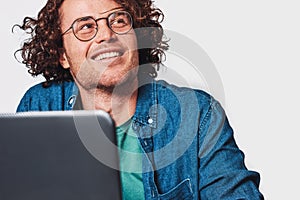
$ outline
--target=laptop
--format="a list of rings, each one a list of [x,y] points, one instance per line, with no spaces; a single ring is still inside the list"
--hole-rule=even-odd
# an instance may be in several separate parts
[[[0,200],[7,200],[87,200],[112,199],[116,200],[122,198],[119,168],[118,150],[116,146],[116,140],[114,124],[109,115],[103,111],[47,111],[45,112],[29,112],[10,114],[0,114]]]

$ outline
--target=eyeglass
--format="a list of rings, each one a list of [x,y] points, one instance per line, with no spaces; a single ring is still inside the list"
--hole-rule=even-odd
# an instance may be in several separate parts
[[[66,31],[62,33],[62,36],[67,33],[71,28],[73,32],[73,33],[78,40],[83,41],[88,41],[93,39],[96,35],[98,31],[98,26],[97,22],[105,19],[109,28],[115,33],[120,35],[128,33],[132,28],[132,18],[130,14],[126,11],[116,11],[110,14],[109,14],[107,18],[102,18],[94,19],[93,17],[89,16],[76,19],[72,24]]]

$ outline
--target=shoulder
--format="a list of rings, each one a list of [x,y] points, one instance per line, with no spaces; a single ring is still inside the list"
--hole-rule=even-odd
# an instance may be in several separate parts
[[[65,95],[70,95],[73,91],[74,86],[74,82],[63,82],[61,83],[52,83],[50,86],[46,87],[43,86],[43,83],[39,83],[31,87],[26,91],[19,104],[17,110],[17,112],[36,110],[45,110],[56,109],[56,110],[60,108],[59,104],[62,105],[62,100]]]
[[[69,82],[55,83],[55,82],[50,85],[51,86],[45,87],[44,88],[43,83],[39,83],[30,87],[26,92],[25,95],[36,96],[41,95],[39,94],[46,95],[52,95],[53,93],[55,94],[59,94],[61,90],[66,89],[73,87],[74,83],[75,82]]]
[[[157,81],[156,82],[158,94],[158,98],[171,102],[176,101],[179,103],[184,104],[188,104],[191,106],[197,106],[198,108],[209,107],[216,102],[215,98],[212,95],[205,91],[200,89],[196,89],[187,87],[183,87],[171,84],[165,81],[161,80]]]
[[[74,82],[63,82],[61,83],[52,83],[50,86],[46,87],[43,86],[43,83],[39,83],[29,88],[25,93],[23,97],[23,98],[30,99],[34,98],[35,99],[42,99],[57,98],[61,98],[64,92],[72,92],[73,86],[74,86]]]
[[[220,102],[214,98],[211,94],[203,90],[190,88],[186,87],[181,87],[167,83],[167,82],[160,80],[156,82],[157,86],[158,104],[163,106],[166,111],[171,115],[178,115],[183,116],[190,118],[193,116],[198,118],[200,124],[203,125],[207,122],[215,119],[211,117],[224,118],[226,114]]]

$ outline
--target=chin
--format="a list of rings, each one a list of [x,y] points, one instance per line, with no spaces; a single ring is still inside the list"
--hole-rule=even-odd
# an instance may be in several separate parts
[[[137,69],[136,71],[135,68],[130,70],[116,71],[111,71],[106,74],[105,72],[101,77],[99,81],[99,84],[101,84],[109,86],[116,86],[121,85],[135,81],[135,80],[137,77]]]

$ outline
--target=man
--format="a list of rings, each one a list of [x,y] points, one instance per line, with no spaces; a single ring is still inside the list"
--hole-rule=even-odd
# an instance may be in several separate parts
[[[173,86],[163,81],[155,81],[156,71],[154,67],[158,68],[164,54],[164,50],[168,49],[167,42],[162,40],[163,36],[163,30],[159,21],[163,15],[159,9],[154,8],[150,0],[139,1],[133,0],[48,0],[46,6],[40,11],[37,19],[27,17],[19,28],[32,31],[32,38],[23,45],[21,51],[24,63],[28,66],[32,75],[42,74],[46,79],[45,83],[34,86],[28,90],[22,99],[18,107],[17,112],[36,110],[43,111],[49,110],[102,109],[109,113],[115,122],[116,126],[119,148],[138,154],[132,158],[124,153],[120,155],[122,189],[124,199],[264,199],[258,189],[259,181],[259,174],[248,170],[244,164],[244,155],[238,148],[233,137],[233,133],[223,109],[217,101],[205,92]]]

